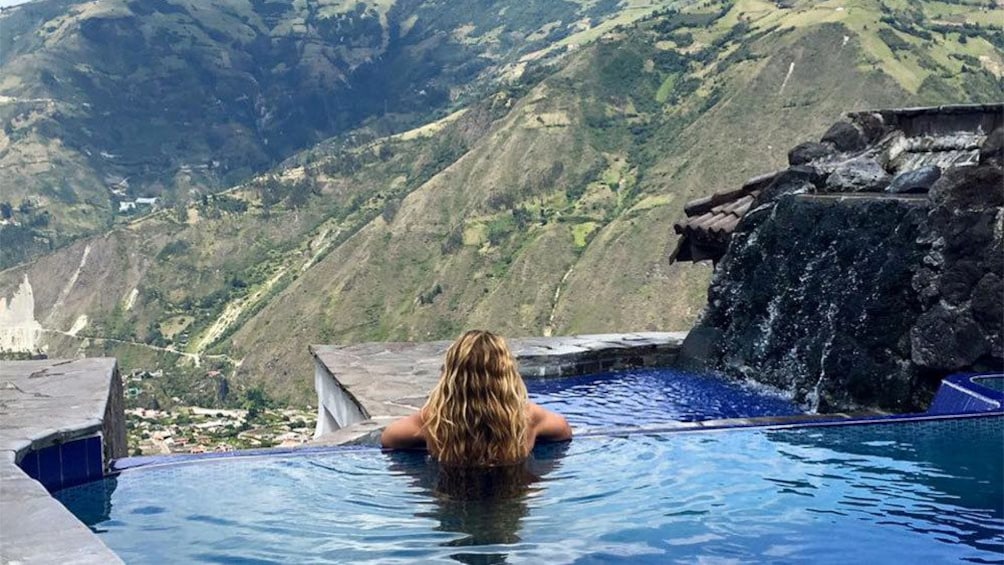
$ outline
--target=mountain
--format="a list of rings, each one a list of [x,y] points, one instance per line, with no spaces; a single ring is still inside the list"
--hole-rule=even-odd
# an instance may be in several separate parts
[[[119,205],[139,197],[160,197],[159,206],[180,206],[195,197],[231,186],[324,139],[368,123],[385,134],[427,121],[517,68],[523,56],[546,57],[548,50],[604,28],[613,19],[630,21],[664,2],[567,1],[561,0],[454,2],[324,0],[307,2],[255,0],[105,0],[98,2],[40,0],[0,11],[0,183],[4,188],[1,200],[17,210],[21,227],[0,232],[0,267],[9,266],[125,219]]]
[[[44,328],[33,345],[54,354],[114,354],[126,368],[165,369],[165,377],[146,381],[139,397],[214,402],[218,384],[205,376],[216,369],[242,385],[262,383],[273,396],[294,403],[311,399],[309,343],[447,338],[470,326],[487,326],[509,335],[687,328],[703,305],[710,267],[667,263],[676,238],[672,228],[686,201],[783,166],[786,148],[816,137],[847,110],[1001,99],[999,7],[971,4],[859,1],[854,4],[742,0],[693,4],[616,24],[523,65],[502,80],[485,81],[448,108],[453,112],[393,136],[383,122],[370,121],[296,154],[269,171],[217,194],[202,192],[191,201],[76,242],[25,265],[0,272],[0,295],[13,296],[28,277],[35,306],[33,320]]]

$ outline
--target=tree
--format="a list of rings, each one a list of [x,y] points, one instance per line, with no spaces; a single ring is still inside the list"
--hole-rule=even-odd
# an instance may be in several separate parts
[[[312,187],[317,181],[311,176],[307,175],[294,184],[287,198],[287,204],[291,207],[295,209],[301,208],[308,203],[309,195],[313,192]]]
[[[271,208],[282,200],[284,189],[283,185],[275,175],[269,175],[264,182],[259,183],[258,188],[259,198],[260,198],[264,216],[267,217],[270,215]]]
[[[530,210],[523,206],[521,206],[512,210],[513,218],[519,231],[523,231],[530,224],[532,217]]]
[[[397,198],[393,199],[387,200],[381,213],[383,220],[388,224],[392,222],[398,211],[400,209],[401,201]]]
[[[246,422],[251,422],[257,420],[265,409],[270,408],[271,402],[265,390],[260,386],[256,385],[248,389],[244,392],[244,399],[241,407],[247,411]]]
[[[179,200],[174,204],[173,211],[176,220],[180,223],[187,223],[188,219],[188,209],[187,204],[184,200]]]

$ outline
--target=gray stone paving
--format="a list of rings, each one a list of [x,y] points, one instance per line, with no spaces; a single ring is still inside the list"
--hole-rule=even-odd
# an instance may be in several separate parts
[[[320,369],[336,381],[345,395],[362,410],[363,422],[341,422],[342,429],[317,437],[312,444],[333,444],[372,441],[381,428],[393,419],[410,414],[423,405],[428,393],[437,381],[444,354],[451,341],[412,343],[370,343],[347,346],[315,345],[310,348]],[[509,344],[516,356],[522,375],[542,378],[592,373],[642,366],[668,365],[674,363],[687,332],[645,332],[633,333],[509,339]]]
[[[25,452],[102,432],[114,451],[124,445],[124,424],[121,410],[109,410],[109,403],[115,403],[121,392],[115,359],[80,359],[0,362],[0,563],[26,563],[105,564],[122,562],[94,534],[49,494],[41,484],[27,476],[15,463]]]

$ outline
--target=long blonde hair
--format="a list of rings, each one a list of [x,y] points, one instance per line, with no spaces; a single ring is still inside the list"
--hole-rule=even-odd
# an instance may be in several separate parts
[[[463,334],[447,350],[440,379],[422,410],[423,421],[430,453],[443,464],[461,466],[488,466],[513,464],[525,459],[528,428],[526,407],[528,402],[527,389],[517,370],[514,357],[503,339],[491,332],[476,330]]]

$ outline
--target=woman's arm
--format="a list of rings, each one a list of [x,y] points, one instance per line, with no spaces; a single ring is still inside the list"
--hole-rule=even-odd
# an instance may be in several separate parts
[[[425,437],[422,433],[422,419],[420,413],[416,413],[411,415],[397,420],[388,425],[381,434],[381,444],[383,448],[398,449],[420,449],[426,447]]]
[[[533,426],[536,440],[540,441],[551,442],[566,441],[571,439],[573,434],[571,429],[565,417],[531,402],[530,409]]]

